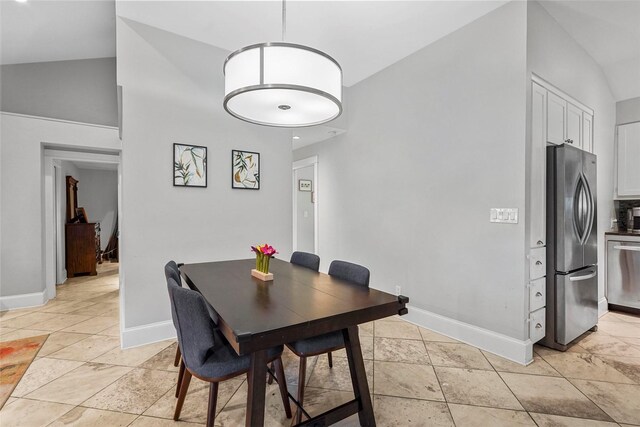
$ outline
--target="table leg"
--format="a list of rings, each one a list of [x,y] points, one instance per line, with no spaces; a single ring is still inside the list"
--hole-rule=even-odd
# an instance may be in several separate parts
[[[246,427],[264,426],[265,400],[267,364],[267,355],[266,350],[260,350],[255,352],[251,356],[251,362],[248,374],[248,393],[247,400]]]
[[[367,378],[362,355],[357,326],[353,326],[343,330],[343,334],[349,365],[354,393],[356,400],[359,400],[362,408],[358,414],[361,426],[375,427],[376,426],[372,403],[367,381]]]

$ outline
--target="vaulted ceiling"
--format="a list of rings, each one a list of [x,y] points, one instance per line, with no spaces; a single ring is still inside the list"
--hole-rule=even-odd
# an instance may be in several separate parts
[[[0,2],[1,46],[1,64],[77,59],[116,56],[115,23],[117,15],[231,51],[248,44],[281,39],[281,3],[277,1],[28,1],[23,3],[8,0]],[[316,47],[335,57],[343,65],[345,85],[350,86],[358,82],[502,5],[505,1],[287,1],[286,40]],[[541,1],[543,6],[588,53],[602,66],[616,100],[640,96],[640,1],[632,0],[563,1]]]

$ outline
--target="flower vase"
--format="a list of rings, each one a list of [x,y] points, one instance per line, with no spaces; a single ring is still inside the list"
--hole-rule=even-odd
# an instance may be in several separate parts
[[[269,272],[269,267],[270,257],[266,256],[262,254],[258,254],[256,257],[256,268],[251,270],[251,275],[262,281],[273,281],[273,274]]]

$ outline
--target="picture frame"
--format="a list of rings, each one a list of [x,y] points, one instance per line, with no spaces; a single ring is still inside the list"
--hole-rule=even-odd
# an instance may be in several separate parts
[[[260,175],[260,153],[241,150],[232,150],[231,165],[231,185],[232,189],[259,190],[261,178]]]
[[[312,180],[299,179],[299,191],[306,192],[312,192]]]
[[[76,211],[76,219],[77,219],[79,223],[88,223],[88,217],[87,215],[84,207],[77,207],[75,211]]]
[[[207,188],[207,147],[189,144],[173,143],[173,185],[181,187]]]

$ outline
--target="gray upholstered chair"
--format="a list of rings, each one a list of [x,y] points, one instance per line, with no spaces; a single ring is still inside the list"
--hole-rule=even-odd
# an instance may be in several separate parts
[[[173,279],[178,286],[182,287],[181,277],[179,267],[175,261],[171,260],[166,264],[164,269],[167,282],[167,286],[169,286],[169,278]],[[185,369],[184,363],[181,360],[181,349],[179,344],[178,344],[174,361],[174,367],[180,365],[178,379],[175,394],[176,399],[179,395],[180,387]],[[209,314],[217,328],[218,316],[210,305],[205,301]],[[177,326],[172,306],[172,318],[174,326],[177,331]]]
[[[313,270],[317,272],[319,270],[320,260],[319,256],[311,253],[296,251],[291,255],[290,262],[297,265]]]
[[[310,269],[314,271],[319,271],[320,259],[318,255],[310,253],[298,251],[292,253],[290,260],[290,263]],[[332,362],[331,353],[328,353],[330,364],[332,367]],[[269,376],[268,383],[271,384],[273,380],[273,376]],[[272,370],[274,370],[274,366],[272,365]]]
[[[172,260],[166,264],[164,268],[165,276],[168,286],[169,284],[169,278],[171,278],[181,287],[181,279],[178,265]],[[173,365],[177,367],[180,361],[181,353],[180,348],[178,344],[176,351],[175,359]],[[172,307],[172,318],[174,326],[177,329],[174,313]]]
[[[238,356],[224,337],[216,328],[209,314],[204,297],[198,292],[178,286],[170,277],[169,282],[170,298],[176,318],[179,344],[182,350],[182,358],[186,368],[184,374],[174,415],[174,420],[178,421],[192,375],[210,383],[207,426],[213,426],[215,417],[219,382],[247,373],[250,367],[251,359],[250,355]],[[287,417],[291,419],[291,410],[286,387],[286,382],[281,357],[284,346],[280,345],[269,349],[267,353],[267,362],[275,361],[276,375]]]
[[[327,353],[330,367],[332,367],[332,361],[331,352],[345,347],[342,331],[335,331],[329,333],[301,340],[287,344],[287,347],[300,358],[297,397],[299,405],[303,405],[306,374],[306,359],[309,357]],[[332,276],[365,287],[369,287],[370,271],[365,267],[344,261],[335,260],[330,265],[328,274]],[[302,412],[299,409],[296,414],[296,422],[301,423]]]

